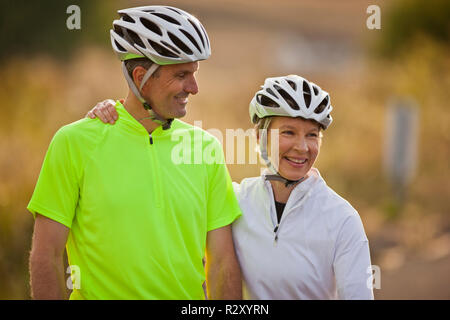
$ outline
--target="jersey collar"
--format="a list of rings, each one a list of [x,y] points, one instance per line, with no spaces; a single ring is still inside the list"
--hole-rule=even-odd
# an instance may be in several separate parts
[[[116,101],[115,107],[117,111],[122,123],[136,133],[136,134],[149,136],[149,133],[142,124],[133,117],[126,109],[120,101]],[[151,133],[152,136],[163,136],[171,133],[173,129],[174,125],[178,120],[174,118],[171,128],[167,129],[168,130],[163,130],[161,126],[159,126],[154,130]]]
[[[307,178],[296,185],[292,191],[290,197],[301,198],[304,194],[312,189],[316,184],[318,182],[323,180],[317,168],[311,168],[311,175]],[[261,177],[266,187],[270,187],[271,191],[271,187],[270,182],[265,179],[266,174],[272,174],[270,170],[266,169],[262,173]]]

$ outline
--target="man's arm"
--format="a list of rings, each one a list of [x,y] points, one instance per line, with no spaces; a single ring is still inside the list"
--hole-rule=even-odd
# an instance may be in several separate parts
[[[36,216],[30,261],[31,294],[33,299],[67,299],[67,291],[64,278],[64,261],[63,263],[64,250],[69,232],[69,228],[55,221],[38,214]]]
[[[206,273],[207,293],[208,299],[221,300],[242,299],[242,288],[241,273],[235,252],[232,237],[231,224],[218,229],[212,230],[207,233],[206,255]]]

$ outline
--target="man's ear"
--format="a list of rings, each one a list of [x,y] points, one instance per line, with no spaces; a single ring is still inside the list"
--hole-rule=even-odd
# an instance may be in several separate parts
[[[139,88],[142,80],[147,70],[141,66],[136,66],[138,67],[135,67],[132,73],[133,82],[135,83],[138,88]]]

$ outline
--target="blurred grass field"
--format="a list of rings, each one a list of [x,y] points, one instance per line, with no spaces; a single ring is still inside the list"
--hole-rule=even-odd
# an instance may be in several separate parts
[[[340,6],[331,1],[325,1],[325,8],[331,17],[329,21],[318,20],[320,8],[313,1],[280,3],[281,10],[273,10],[273,1],[262,1],[259,7],[253,0],[234,11],[224,5],[201,1],[189,5],[187,1],[169,2],[195,12],[204,19],[213,47],[212,59],[201,63],[198,78],[200,93],[190,98],[187,116],[182,120],[192,123],[201,119],[203,129],[216,128],[225,133],[226,129],[249,129],[248,102],[266,77],[292,73],[301,75],[316,83],[331,94],[334,123],[324,134],[322,149],[316,165],[329,185],[352,204],[360,212],[370,243],[373,264],[381,267],[381,290],[375,290],[375,297],[383,299],[450,299],[450,167],[450,113],[447,108],[450,100],[450,68],[449,43],[436,41],[426,34],[418,35],[392,59],[375,59],[369,54],[373,33],[365,28],[367,2],[349,1]],[[50,140],[60,126],[80,119],[97,102],[107,98],[122,99],[128,91],[118,61],[109,48],[91,45],[77,46],[70,59],[57,60],[46,54],[24,57],[9,58],[0,69],[0,188],[0,299],[29,299],[28,254],[30,250],[33,220],[26,207],[33,191]],[[383,168],[385,121],[388,101],[395,96],[414,97],[420,108],[418,166],[413,180],[408,189],[405,203],[400,207],[396,201]],[[229,169],[234,182],[260,173],[260,165],[229,164]],[[122,1],[122,8],[133,2]],[[250,11],[252,18],[245,19]]]

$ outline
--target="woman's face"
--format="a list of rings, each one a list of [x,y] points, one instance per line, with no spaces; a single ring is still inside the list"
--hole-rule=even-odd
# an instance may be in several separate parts
[[[272,118],[271,122],[268,129],[268,151],[271,162],[277,167],[277,165],[270,153],[271,149],[271,129],[278,129],[279,139],[278,171],[280,175],[289,180],[297,180],[307,176],[309,171],[313,165],[319,153],[321,141],[320,130],[320,126],[317,122],[310,120],[305,120],[301,118],[283,117],[276,116]]]

